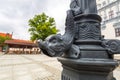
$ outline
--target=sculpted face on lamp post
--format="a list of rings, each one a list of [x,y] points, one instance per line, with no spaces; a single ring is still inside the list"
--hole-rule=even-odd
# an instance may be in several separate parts
[[[68,56],[71,56],[75,58],[77,58],[79,56],[80,52],[80,51],[79,47],[74,44],[73,43],[75,39],[76,34],[78,30],[74,18],[75,20],[75,16],[83,14],[94,14],[92,13],[96,14],[97,12],[96,4],[95,0],[71,0],[70,9],[71,7],[71,9],[67,11],[66,26],[65,30],[65,34],[63,35],[57,34],[59,35],[52,35],[45,39],[47,40],[43,41],[39,40],[38,43],[39,41],[39,46],[43,51],[46,55],[51,56],[63,56],[61,55],[67,52],[71,55]],[[76,54],[76,55],[72,53],[71,52],[77,53]]]
[[[62,80],[89,80],[90,78],[93,80],[115,80],[113,77],[113,70],[118,66],[118,62],[117,61],[113,59],[113,55],[116,54],[120,54],[120,40],[108,40],[104,39],[101,35],[101,27],[100,29],[101,18],[98,14],[97,16],[97,11],[96,0],[71,0],[70,6],[70,10],[67,11],[67,14],[65,26],[66,26],[64,35],[59,34],[55,35],[50,35],[52,36],[47,37],[45,41],[39,40],[38,43],[40,48],[43,52],[45,54],[51,57],[55,57],[58,56],[58,60],[62,63],[63,67],[62,76]]]
[[[47,55],[52,57],[57,56],[61,56],[66,52],[68,52],[71,57],[74,56],[74,57],[78,57],[80,52],[79,49],[79,47],[74,44],[73,43],[73,42],[75,38],[76,29],[77,29],[75,25],[74,20],[73,12],[72,10],[68,10],[67,13],[66,23],[65,34],[63,35],[58,34],[56,35],[52,35],[45,39],[47,40],[43,41],[40,41],[42,40],[38,41],[40,49],[41,48],[43,52],[43,53]],[[71,52],[78,53],[78,55],[76,56]]]
[[[97,36],[102,42],[102,46],[104,46],[108,51],[109,52],[112,54],[113,53],[120,53],[120,48],[118,48],[120,45],[118,44],[119,42],[119,40],[106,40],[101,37],[100,26],[101,19],[97,14],[97,13],[96,0],[71,0],[70,8],[71,9],[67,11],[66,26],[65,30],[65,34],[63,35],[58,34],[56,35],[52,35],[47,38],[46,39],[45,41],[39,40],[38,42],[39,46],[42,50],[44,53],[45,54],[52,57],[53,56],[63,56],[61,55],[66,54],[70,56],[68,57],[77,58],[80,56],[80,50],[78,45],[74,44],[75,40],[77,40],[80,35],[82,34],[81,32],[85,29],[87,28],[88,30],[88,27],[85,28],[85,26],[88,25],[89,27],[90,25],[89,30],[90,31],[96,32],[97,30],[97,33],[92,33],[94,34],[87,33],[91,36],[94,37],[96,37],[91,35],[95,34],[99,35]],[[76,21],[78,19],[80,19],[84,17],[85,16],[81,16],[82,15],[88,16],[88,19],[92,18],[91,19],[91,20],[95,19],[94,21],[96,20],[97,21],[92,23],[92,25],[91,24],[89,20],[88,22],[84,24],[85,23],[81,23],[78,25],[84,25],[79,29],[77,25],[77,21]],[[99,28],[92,28],[90,27],[92,26],[97,27]],[[82,17],[77,17],[75,16],[80,16]],[[83,37],[86,35],[81,36]],[[75,17],[77,19],[75,20]],[[84,28],[82,28],[83,26]],[[97,18],[96,16],[97,15]]]

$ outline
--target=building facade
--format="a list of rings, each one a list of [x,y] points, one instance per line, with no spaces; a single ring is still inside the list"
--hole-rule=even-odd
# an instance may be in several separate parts
[[[8,39],[12,39],[12,34],[8,33],[4,33],[0,32],[0,51],[1,53],[4,49],[4,40]]]
[[[102,18],[101,28],[102,32],[102,35],[104,35],[106,39],[120,39],[120,0],[95,0],[97,1],[98,13]]]
[[[25,40],[15,39],[12,38],[12,34],[8,33],[4,33],[0,32],[0,52],[3,52],[7,54],[40,54],[41,52],[41,51],[36,43],[33,42],[29,40]],[[8,37],[11,39],[3,39],[7,37]]]

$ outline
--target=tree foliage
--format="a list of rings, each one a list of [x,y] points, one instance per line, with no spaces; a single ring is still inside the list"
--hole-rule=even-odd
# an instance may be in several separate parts
[[[55,22],[54,18],[48,16],[44,13],[41,14],[37,15],[35,15],[32,20],[31,18],[29,21],[29,25],[30,27],[28,31],[30,32],[31,38],[30,38],[32,41],[40,39],[44,40],[46,37],[52,34],[55,34],[59,31],[56,29]]]
[[[0,45],[2,48],[5,44],[4,45],[5,40],[10,40],[11,38],[7,36],[5,37],[0,36]]]

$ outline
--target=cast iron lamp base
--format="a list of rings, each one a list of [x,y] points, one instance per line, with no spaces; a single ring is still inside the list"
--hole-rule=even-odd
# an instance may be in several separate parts
[[[77,59],[70,59],[62,58],[58,58],[58,59],[62,64],[63,68],[62,75],[62,79],[60,80],[115,80],[117,79],[113,78],[113,70],[118,66],[118,62],[114,60],[106,59],[91,59],[87,58]]]

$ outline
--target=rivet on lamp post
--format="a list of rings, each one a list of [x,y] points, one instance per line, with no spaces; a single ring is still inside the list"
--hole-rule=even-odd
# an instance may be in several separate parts
[[[116,80],[113,76],[113,71],[118,65],[118,61],[114,60],[113,57],[114,54],[119,54],[120,52],[120,41],[118,40],[108,40],[104,39],[101,35],[101,29],[100,25],[101,21],[101,18],[98,14],[97,16],[97,11],[96,0],[71,0],[70,8],[71,9],[67,11],[67,13],[65,33],[64,35],[56,34],[58,35],[52,35],[50,36],[44,41],[39,40],[38,42],[39,46],[43,52],[45,54],[51,57],[58,57],[58,61],[62,63],[63,69],[62,73],[61,80]]]

